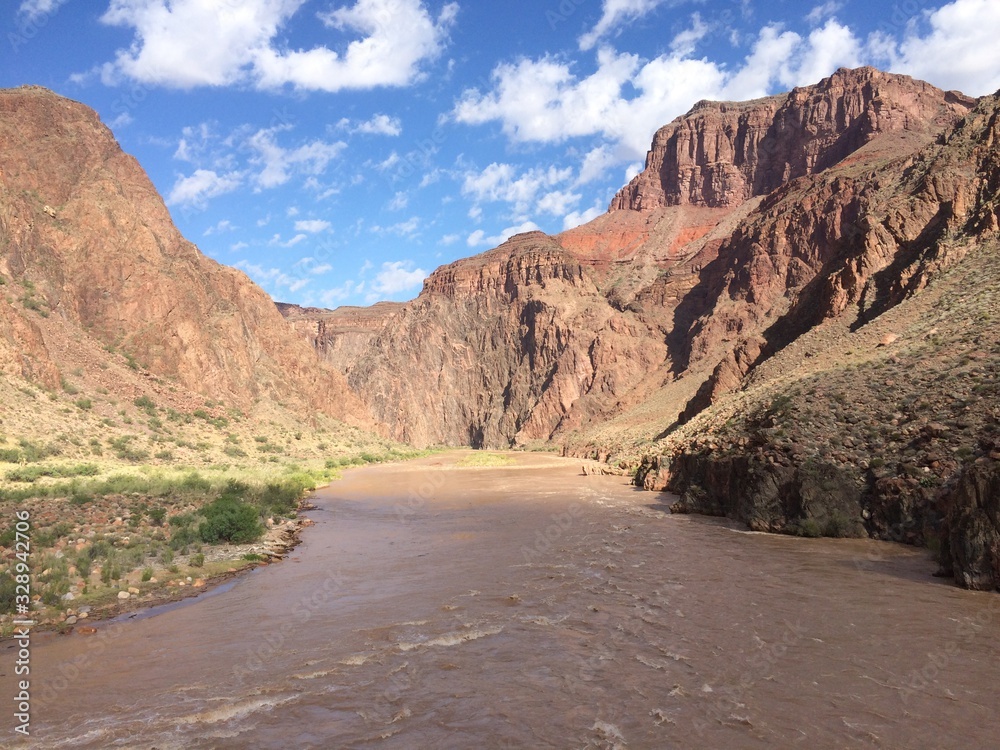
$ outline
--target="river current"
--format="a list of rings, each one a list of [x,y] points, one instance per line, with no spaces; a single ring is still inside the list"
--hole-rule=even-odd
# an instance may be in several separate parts
[[[53,748],[808,748],[992,748],[1000,746],[1000,595],[968,592],[930,575],[935,568],[926,551],[864,540],[811,540],[756,534],[721,520],[668,514],[665,496],[634,489],[621,477],[582,476],[578,462],[522,453],[509,468],[458,468],[459,453],[404,464],[361,468],[317,493],[302,543],[284,562],[256,570],[220,591],[151,616],[101,624],[98,635],[35,636],[32,645],[32,733],[28,743],[12,740],[10,704],[2,709],[0,745]],[[0,648],[0,696],[15,695],[12,648]]]

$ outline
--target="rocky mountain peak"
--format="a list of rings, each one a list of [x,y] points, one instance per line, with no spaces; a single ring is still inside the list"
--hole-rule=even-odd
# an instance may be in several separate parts
[[[181,236],[155,187],[136,160],[125,153],[93,109],[37,86],[0,91],[0,275],[25,291],[18,305],[0,301],[0,353],[17,352],[0,363],[2,369],[57,385],[59,357],[53,354],[54,331],[72,331],[128,358],[137,368],[249,411],[274,399],[300,412],[318,410],[367,425],[364,407],[351,395],[341,374],[320,364],[310,346],[293,334],[268,296],[242,273],[214,262]]]
[[[755,196],[766,195],[791,180],[821,172],[888,134],[902,134],[910,149],[924,145],[940,130],[973,108],[975,100],[955,92],[946,92],[912,78],[867,68],[841,69],[816,85],[796,88],[786,94],[739,103],[703,101],[656,133],[646,161],[645,169],[615,196],[609,210],[649,211],[666,206],[687,205],[734,207]]]

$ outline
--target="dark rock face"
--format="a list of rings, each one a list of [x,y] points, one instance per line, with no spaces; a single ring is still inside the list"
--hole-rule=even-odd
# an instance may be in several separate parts
[[[777,466],[763,462],[751,454],[722,455],[702,454],[682,454],[672,463],[670,482],[666,489],[682,493],[681,499],[671,510],[678,512],[723,516],[744,522],[754,531],[793,533],[808,536],[856,537],[867,535],[861,522],[863,483],[857,469],[824,462],[808,462],[796,467]],[[646,477],[637,477],[638,484]]]
[[[952,572],[960,585],[973,590],[1000,590],[1000,460],[985,461],[972,464],[964,471],[956,487],[946,499],[947,516],[946,533],[942,550],[942,565],[946,572]]]

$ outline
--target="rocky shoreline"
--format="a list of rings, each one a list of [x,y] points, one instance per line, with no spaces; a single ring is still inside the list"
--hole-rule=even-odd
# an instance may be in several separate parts
[[[205,548],[206,572],[203,576],[177,575],[161,581],[155,579],[139,585],[124,587],[113,597],[76,608],[70,607],[56,614],[43,609],[35,613],[34,632],[56,632],[60,634],[93,635],[98,631],[94,624],[145,611],[199,596],[257,568],[279,563],[300,543],[302,530],[315,524],[301,513],[317,508],[307,501],[298,506],[296,518],[269,523],[267,531],[262,539],[253,543],[238,545],[229,544]]]

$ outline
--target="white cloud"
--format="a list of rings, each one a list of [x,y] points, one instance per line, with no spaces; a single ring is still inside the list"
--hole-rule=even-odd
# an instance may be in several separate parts
[[[331,226],[331,222],[324,220],[317,220],[300,220],[296,221],[294,227],[297,232],[319,233],[329,230]]]
[[[343,141],[329,143],[318,139],[292,149],[284,148],[277,143],[276,133],[284,128],[261,129],[247,139],[246,146],[256,154],[250,158],[250,163],[258,167],[259,171],[255,178],[258,188],[271,188],[287,183],[294,172],[299,172],[315,176],[322,174],[330,163],[347,147]]]
[[[347,118],[342,118],[333,128],[351,133],[359,133],[373,135],[382,135],[394,137],[402,135],[402,121],[396,117],[391,117],[385,114],[375,114],[370,120],[354,122]]]
[[[333,265],[326,263],[328,264],[320,264],[313,267],[308,271],[314,275],[322,275],[327,273],[333,270]]]
[[[388,204],[388,209],[391,211],[398,211],[407,207],[409,200],[408,195],[404,192],[397,192]]]
[[[582,212],[576,211],[569,213],[564,217],[563,226],[563,231],[568,230],[588,222],[601,215],[606,211],[599,206],[595,206]]]
[[[664,2],[664,0],[603,0],[602,16],[594,28],[582,36],[579,40],[580,50],[588,50],[593,48],[601,38],[614,31],[624,24],[635,20],[649,14]]]
[[[123,128],[131,124],[135,120],[129,112],[122,112],[108,123],[108,127],[114,131],[118,129]]]
[[[447,246],[457,243],[462,237],[458,234],[449,234],[442,237],[440,241],[440,244]]]
[[[268,243],[271,245],[278,246],[286,248],[290,248],[308,239],[307,234],[303,233],[297,234],[287,241],[283,240],[280,234],[275,234]]]
[[[688,110],[693,103],[702,99],[745,99],[770,94],[775,85],[785,88],[817,82],[840,66],[860,63],[861,45],[848,29],[832,20],[805,38],[774,25],[764,27],[744,64],[730,68],[709,60],[688,57],[693,39],[702,33],[699,18],[691,29],[676,36],[672,51],[648,61],[607,48],[597,50],[595,71],[580,78],[568,63],[548,56],[497,65],[492,74],[493,89],[484,93],[475,89],[465,91],[452,110],[453,119],[468,124],[499,123],[504,133],[514,142],[561,143],[571,138],[598,136],[605,141],[605,150],[595,154],[580,179],[588,179],[611,163],[611,154],[618,163],[644,158],[655,130]]]
[[[18,9],[18,13],[22,18],[24,24],[32,24],[44,17],[54,14],[68,0],[23,0]]]
[[[560,216],[564,215],[572,208],[577,205],[582,198],[581,194],[560,190],[550,192],[543,195],[538,201],[536,207],[537,211],[550,214],[554,216]]]
[[[480,229],[471,233],[467,238],[466,242],[469,247],[477,247],[485,243],[485,231]]]
[[[378,225],[372,226],[371,231],[377,234],[393,234],[408,237],[412,237],[419,231],[421,222],[419,217],[415,216],[403,222],[399,222],[387,227],[383,227]]]
[[[857,67],[863,63],[861,44],[850,29],[831,19],[822,27],[811,32],[808,38],[808,46],[794,73],[795,85],[814,83],[829,75],[840,67]]]
[[[209,236],[215,234],[220,234],[225,232],[234,231],[236,228],[229,219],[223,219],[218,222],[204,231],[204,236]]]
[[[367,298],[370,303],[383,298],[395,295],[418,288],[429,274],[423,269],[414,267],[414,262],[407,260],[402,261],[384,262],[370,285],[370,291]]]
[[[421,77],[421,64],[440,55],[457,14],[457,3],[446,4],[435,19],[420,0],[357,0],[353,5],[318,14],[321,21],[338,39],[345,34],[352,38],[343,54],[323,45],[307,50],[286,50],[280,41],[283,28],[304,4],[304,0],[243,0],[222,5],[196,0],[113,0],[101,19],[105,24],[135,29],[135,36],[129,48],[117,51],[115,60],[101,66],[102,79],[109,84],[126,77],[143,83],[180,88],[250,84],[265,90],[289,86],[301,89],[328,91],[406,85]],[[33,5],[41,5],[46,0],[34,0]]]
[[[816,6],[806,15],[805,20],[812,25],[817,25],[834,15],[844,7],[844,3],[839,0],[826,0],[828,1]]]
[[[947,89],[956,89],[973,96],[992,94],[1000,87],[1000,47],[997,43],[997,31],[1000,27],[1000,4],[993,0],[957,0],[936,10],[924,13],[930,31],[925,36],[920,35],[916,24],[907,25],[903,40],[899,41],[876,34],[868,41],[881,63],[888,62],[892,70],[908,74]]]
[[[359,0],[353,6],[340,8],[319,15],[324,25],[339,32],[358,33],[366,36],[351,42],[343,55],[323,46],[306,51],[282,52],[269,45],[254,59],[254,68],[261,88],[278,87],[289,84],[298,88],[334,92],[346,89],[366,89],[383,86],[404,86],[420,78],[420,63],[438,57],[457,14],[458,6],[453,3],[445,6],[435,21],[420,0]]]
[[[580,186],[599,179],[611,168],[622,161],[614,153],[612,148],[607,145],[601,145],[588,152],[584,158],[575,185]]]
[[[236,190],[243,182],[242,175],[236,172],[220,175],[212,170],[197,169],[190,176],[178,178],[167,198],[167,204],[195,207],[204,207],[210,199]]]
[[[571,179],[574,171],[570,168],[558,169],[553,166],[546,168],[532,168],[520,174],[515,166],[505,163],[493,163],[480,172],[467,172],[463,178],[462,193],[473,198],[477,201],[504,202],[510,203],[517,214],[529,213],[538,209],[538,194],[545,189],[554,187]]]
[[[692,24],[691,28],[677,35],[671,42],[671,52],[674,56],[687,57],[694,53],[698,43],[706,36],[711,29],[709,25],[703,22],[699,14],[695,13],[692,17]]]
[[[391,117],[384,114],[378,114],[369,120],[358,124],[354,129],[355,132],[367,134],[383,135],[395,137],[402,135],[402,124],[399,118]]]
[[[375,165],[376,169],[382,172],[388,171],[398,165],[402,160],[398,153],[396,151],[392,151],[388,157]]]
[[[249,247],[248,243],[242,241],[238,241],[230,246],[230,252],[237,252],[241,250],[245,249]]]

